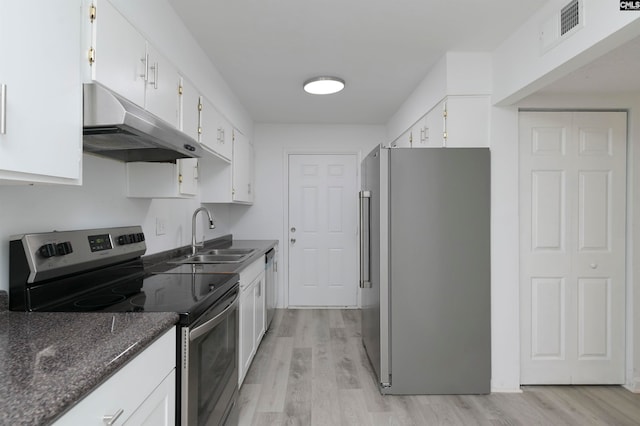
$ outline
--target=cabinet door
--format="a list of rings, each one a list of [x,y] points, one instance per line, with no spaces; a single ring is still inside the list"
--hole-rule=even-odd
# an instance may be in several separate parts
[[[99,0],[96,4],[96,16],[93,26],[93,47],[95,51],[95,61],[92,66],[92,79],[100,83],[141,107],[145,107],[145,84],[152,72],[146,50],[146,41],[138,31],[106,0]]]
[[[221,156],[228,159],[232,159],[233,145],[233,128],[229,122],[218,112],[217,117],[218,121],[217,122],[218,146],[217,151]]]
[[[187,159],[177,159],[179,174],[179,192],[183,195],[196,195],[198,188],[198,159],[194,158]]]
[[[121,424],[126,419],[138,415],[137,419],[163,419],[158,404],[166,408],[169,424],[175,420],[175,401],[174,395],[169,395],[168,387],[175,387],[176,345],[176,330],[172,329],[160,337],[148,347],[80,401],[55,422],[53,426],[104,426],[103,417],[118,416],[118,421],[114,424]],[[128,424],[146,424],[140,422],[132,421]],[[156,393],[158,386],[164,388]],[[158,417],[149,418],[152,413]],[[148,422],[153,425],[165,424]]]
[[[233,183],[233,187],[232,191],[233,201],[248,203],[253,202],[253,148],[246,137],[238,131],[234,129],[233,144],[233,159],[232,163]]]
[[[391,147],[398,148],[406,148],[411,147],[412,141],[412,136],[411,129],[410,129],[406,131],[399,137],[391,143]]]
[[[176,163],[132,162],[126,163],[125,168],[126,173],[127,197],[134,198],[188,198],[196,194],[198,189],[197,178],[198,168],[197,159],[178,159]]]
[[[254,332],[255,348],[257,350],[265,331],[265,326],[266,320],[265,316],[266,312],[265,283],[265,274],[264,272],[256,279],[255,290],[255,305]]]
[[[10,0],[0,0],[0,86],[4,87],[4,100],[0,104],[0,115],[5,126],[0,130],[0,180],[41,182],[79,183],[81,176],[82,144],[82,112],[81,57],[78,52],[81,34],[80,1],[53,2],[40,0],[33,2]],[[29,52],[35,52],[37,59],[33,63],[29,57]]]
[[[428,137],[428,141],[427,145],[430,147],[440,147],[444,146],[444,102],[441,102],[430,110],[425,117],[425,125],[427,129]]]
[[[175,425],[175,393],[176,389],[175,374],[175,369],[171,372],[137,409],[123,424],[125,426],[171,426]]]
[[[489,140],[489,106],[490,104],[488,96],[449,96],[446,100],[446,117],[445,121],[446,143],[446,147],[487,147]]]
[[[202,101],[200,115],[200,141],[207,150],[226,161],[230,161],[232,155],[231,130],[225,127],[226,120],[219,113],[211,102],[206,98],[202,96]]]
[[[423,117],[414,124],[411,129],[411,146],[414,148],[422,148],[430,146],[429,143],[429,130],[427,126],[426,117],[427,116]]]
[[[239,385],[241,385],[252,360],[255,348],[254,347],[255,339],[254,328],[255,324],[254,320],[255,300],[255,286],[249,285],[241,291],[239,302]]]
[[[180,103],[180,116],[181,120],[180,129],[185,133],[196,141],[199,141],[199,134],[198,129],[200,126],[200,97],[198,92],[194,85],[190,81],[183,77],[182,78],[182,91]]]
[[[147,49],[149,64],[149,68],[148,79],[146,89],[145,107],[148,111],[177,128],[179,127],[179,100],[180,76],[176,67],[167,59],[155,49],[153,45],[147,42]]]

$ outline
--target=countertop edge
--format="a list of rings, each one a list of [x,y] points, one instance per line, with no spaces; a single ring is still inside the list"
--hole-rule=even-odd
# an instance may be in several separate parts
[[[79,403],[162,335],[176,325],[179,316],[174,313],[42,313],[6,311],[0,313],[0,318],[6,328],[14,330],[6,335],[7,346],[0,349],[6,351],[3,357],[7,363],[5,371],[0,371],[6,393],[0,394],[0,405],[4,406],[0,413],[0,424],[23,425],[45,425],[52,424]],[[116,327],[114,339],[106,338],[102,335],[104,329]],[[33,338],[32,333],[47,336],[31,344],[26,341]],[[82,328],[87,328],[86,334],[82,333]],[[58,339],[59,335],[68,337]]]

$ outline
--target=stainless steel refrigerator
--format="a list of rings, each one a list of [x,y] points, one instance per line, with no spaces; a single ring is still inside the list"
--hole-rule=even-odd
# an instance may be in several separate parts
[[[385,148],[378,146],[364,159],[362,165],[362,190],[360,194],[360,284],[362,295],[362,334],[364,347],[379,380],[380,391],[385,394],[481,394],[490,392],[491,364],[490,301],[490,154],[488,148]]]

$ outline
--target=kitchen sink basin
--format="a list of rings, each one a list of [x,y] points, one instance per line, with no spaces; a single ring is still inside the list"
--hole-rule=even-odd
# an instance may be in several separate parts
[[[228,248],[230,249],[214,249],[205,251],[198,254],[215,255],[247,255],[252,253],[256,250],[252,249],[232,249]]]
[[[185,264],[211,264],[234,263],[240,263],[247,259],[255,250],[253,249],[212,249],[178,260],[170,262],[168,263]]]

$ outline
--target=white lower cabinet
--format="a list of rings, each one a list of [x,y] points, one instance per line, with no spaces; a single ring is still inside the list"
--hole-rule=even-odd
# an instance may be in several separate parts
[[[176,332],[173,327],[132,360],[55,422],[53,426],[63,426],[67,425],[102,426],[106,424],[121,425],[175,425],[175,398]]]
[[[252,362],[265,331],[265,275],[264,270],[265,264],[264,257],[262,257],[246,268],[240,274],[239,325],[239,386],[241,385]]]

